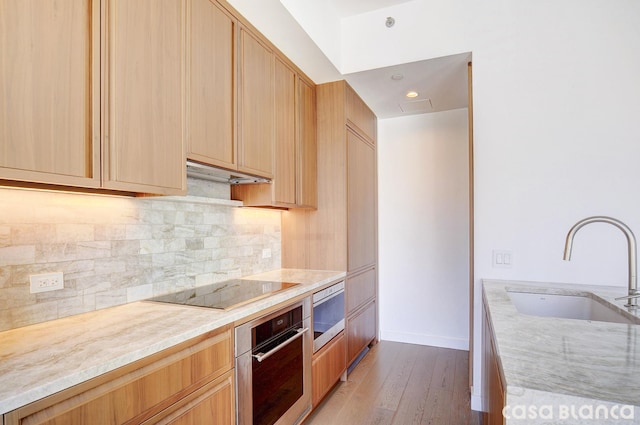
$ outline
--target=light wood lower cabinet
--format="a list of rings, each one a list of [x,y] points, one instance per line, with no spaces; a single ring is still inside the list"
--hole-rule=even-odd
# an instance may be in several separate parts
[[[40,425],[86,424],[99,425],[139,424],[154,418],[166,417],[168,423],[186,424],[207,423],[233,423],[234,414],[228,422],[223,420],[229,417],[229,410],[233,411],[233,339],[231,326],[227,326],[90,380],[9,413],[5,416],[5,425]],[[216,419],[220,414],[221,422],[210,422],[211,414]]]
[[[340,378],[346,369],[346,339],[343,331],[341,332],[313,356],[312,365],[312,404],[314,408],[318,405],[323,398]]]
[[[504,418],[502,412],[505,402],[505,395],[495,347],[493,341],[493,336],[488,317],[485,313],[483,331],[484,359],[484,368],[486,372],[486,383],[485,390],[487,391],[488,407],[488,412],[485,413],[484,421],[485,425],[504,425]]]
[[[370,344],[376,337],[376,302],[372,301],[359,310],[352,316],[347,318],[347,323],[346,327],[347,335],[347,363],[351,364],[366,346]]]
[[[204,424],[227,425],[233,425],[235,421],[234,371],[230,371],[206,385],[154,417],[143,423],[143,425],[199,425]]]

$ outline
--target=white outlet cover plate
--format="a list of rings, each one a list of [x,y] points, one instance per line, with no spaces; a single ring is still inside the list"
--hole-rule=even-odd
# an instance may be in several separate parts
[[[55,272],[51,273],[39,274],[34,275],[30,275],[30,293],[38,293],[57,290],[64,288],[63,273],[61,272]]]

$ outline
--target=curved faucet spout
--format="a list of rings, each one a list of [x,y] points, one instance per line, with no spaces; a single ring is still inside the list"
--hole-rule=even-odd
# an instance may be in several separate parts
[[[563,259],[570,262],[573,243],[573,239],[578,230],[591,223],[599,222],[611,224],[621,230],[624,234],[627,240],[628,250],[628,298],[628,303],[624,306],[637,308],[637,297],[633,297],[638,295],[637,284],[637,249],[635,236],[629,227],[625,224],[617,219],[605,216],[592,216],[579,221],[571,227],[567,235],[566,239]]]

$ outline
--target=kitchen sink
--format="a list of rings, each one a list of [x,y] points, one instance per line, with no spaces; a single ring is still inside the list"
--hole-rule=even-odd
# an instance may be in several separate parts
[[[604,300],[600,301],[587,295],[571,295],[544,293],[522,292],[508,290],[509,297],[518,312],[524,314],[535,316],[563,318],[629,324],[640,324],[640,319],[617,310],[615,306],[611,305]]]

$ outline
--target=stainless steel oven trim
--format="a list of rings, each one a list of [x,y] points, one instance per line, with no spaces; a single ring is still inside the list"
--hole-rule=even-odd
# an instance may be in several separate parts
[[[313,294],[313,305],[315,306],[333,297],[338,295],[344,291],[344,281],[341,281]]]
[[[318,306],[345,292],[344,287],[344,281],[342,281],[313,294],[313,306],[314,310]],[[313,339],[313,352],[316,352],[337,335],[345,329],[345,320],[344,317],[342,319],[318,337]]]
[[[311,297],[307,297],[300,301],[289,305],[269,314],[235,327],[235,356],[236,378],[236,425],[250,425],[253,421],[252,407],[253,403],[251,385],[252,376],[251,335],[251,329],[287,311],[302,305],[303,309],[303,328],[311,329]],[[273,425],[299,424],[311,409],[311,361],[312,339],[310,332],[301,332],[303,339],[303,371],[304,375],[303,396]]]

